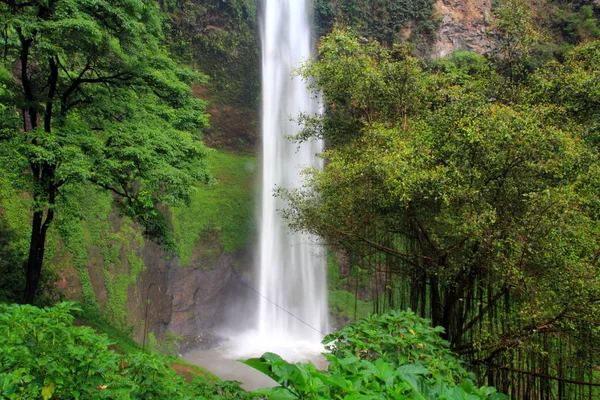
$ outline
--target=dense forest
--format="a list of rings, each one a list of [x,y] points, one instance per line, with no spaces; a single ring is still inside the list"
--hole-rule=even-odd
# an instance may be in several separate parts
[[[277,191],[289,204],[283,212],[292,228],[318,234],[328,244],[329,305],[340,330],[327,336],[329,370],[320,372],[311,364],[290,364],[271,353],[245,362],[281,383],[280,387],[251,393],[198,371],[179,373],[186,367],[123,338],[128,333],[147,346],[148,303],[154,306],[148,343],[153,350],[174,354],[181,338],[169,331],[176,325],[185,335],[204,327],[189,310],[205,298],[183,302],[165,280],[193,281],[190,276],[209,276],[211,287],[226,286],[225,276],[248,273],[239,265],[254,237],[252,184],[254,179],[260,75],[258,32],[260,5],[257,1],[163,0],[11,0],[0,3],[2,57],[0,71],[0,302],[0,397],[13,398],[357,398],[439,398],[524,399],[591,399],[600,397],[600,55],[600,7],[596,1],[492,1],[474,53],[466,42],[447,57],[432,57],[445,23],[439,7],[464,7],[461,1],[401,0],[314,0],[317,55],[294,71],[324,102],[324,114],[298,116],[304,130],[295,140],[323,139],[325,169],[306,171],[304,187]],[[119,331],[109,338],[79,324],[104,332]],[[209,303],[214,315],[221,303]]]
[[[597,18],[591,14],[593,6],[581,7],[590,17],[578,33],[590,32],[572,47],[562,43],[542,52],[548,33],[539,28],[528,5],[517,0],[503,2],[495,7],[494,44],[487,56],[459,51],[444,59],[420,60],[407,44],[378,42],[342,25],[320,40],[317,58],[297,69],[315,91],[323,94],[327,112],[321,116],[304,115],[305,129],[297,140],[318,136],[326,141],[325,169],[308,171],[304,188],[280,192],[290,200],[286,213],[292,225],[318,234],[346,258],[346,288],[357,293],[368,291],[375,312],[409,308],[442,327],[452,349],[466,358],[479,377],[514,398],[593,398],[599,379],[597,368],[599,352],[598,208],[599,48]]]

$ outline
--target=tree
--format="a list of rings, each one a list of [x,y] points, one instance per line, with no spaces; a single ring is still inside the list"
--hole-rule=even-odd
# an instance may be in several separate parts
[[[597,48],[591,45],[576,50],[563,66],[524,77],[522,93],[509,103],[503,102],[496,68],[480,56],[460,54],[426,68],[404,53],[381,49],[372,43],[365,44],[345,31],[334,31],[319,46],[319,58],[303,67],[302,73],[313,80],[313,88],[322,90],[327,113],[309,120],[304,136],[315,134],[327,140],[324,171],[309,170],[304,188],[285,193],[290,202],[286,213],[293,226],[323,236],[330,244],[349,253],[351,259],[369,273],[374,284],[383,275],[385,281],[377,295],[390,307],[409,306],[445,329],[453,348],[467,355],[476,365],[513,367],[526,354],[523,364],[532,366],[536,357],[543,359],[546,370],[561,357],[548,356],[555,340],[572,350],[571,365],[581,365],[576,353],[586,347],[586,380],[600,352],[594,343],[600,318],[600,281],[597,268],[600,231],[597,194],[600,186],[596,113],[598,64],[586,62],[597,58]],[[573,109],[586,110],[586,116],[573,113]],[[490,372],[491,385],[497,375]]]
[[[516,97],[522,93],[522,85],[526,80],[527,75],[535,62],[534,51],[545,38],[533,23],[533,15],[529,4],[523,0],[506,0],[493,9],[494,18],[489,34],[493,41],[492,54],[494,58],[494,67],[506,80],[504,84],[505,90],[497,93],[509,102],[517,101]]]
[[[189,83],[202,77],[178,66],[171,60],[161,44],[162,35],[160,15],[154,2],[133,0],[43,0],[23,1],[11,0],[0,4],[1,41],[3,50],[2,65],[11,74],[0,74],[4,106],[12,113],[19,112],[21,123],[19,129],[12,129],[2,136],[5,145],[14,150],[11,154],[28,172],[32,202],[32,228],[23,303],[33,302],[41,271],[47,232],[54,218],[56,207],[66,186],[88,182],[113,192],[122,212],[140,222],[146,234],[168,247],[172,243],[165,218],[156,206],[161,202],[172,203],[187,199],[194,181],[209,178],[201,162],[207,151],[199,140],[201,128],[207,124],[203,101],[191,97]]]

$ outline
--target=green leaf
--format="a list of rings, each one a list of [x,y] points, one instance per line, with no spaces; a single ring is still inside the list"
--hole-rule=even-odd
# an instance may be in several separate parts
[[[53,395],[56,389],[56,384],[54,383],[48,383],[50,384],[46,384],[42,389],[41,393],[44,400],[49,400]]]

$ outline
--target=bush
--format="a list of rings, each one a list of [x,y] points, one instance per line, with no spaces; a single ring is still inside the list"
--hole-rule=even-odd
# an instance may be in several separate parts
[[[0,398],[19,399],[81,398],[86,399],[141,399],[145,398],[188,399],[248,398],[247,393],[242,390],[237,382],[213,382],[197,377],[189,384],[170,367],[168,361],[164,356],[139,352],[120,354],[108,348],[112,344],[106,335],[98,333],[89,327],[72,325],[74,319],[72,312],[78,310],[73,303],[61,303],[56,306],[42,309],[27,305],[0,305]]]
[[[470,374],[463,368],[459,359],[449,350],[448,345],[439,335],[444,329],[439,327],[432,328],[429,321],[420,318],[410,311],[402,312],[395,311],[384,315],[372,315],[325,337],[323,342],[331,353],[324,356],[329,360],[328,371],[318,371],[313,364],[289,364],[273,353],[266,353],[260,358],[246,360],[246,364],[264,373],[280,383],[279,387],[263,389],[253,393],[284,399],[339,399],[468,399],[472,400],[479,399],[498,400],[507,398],[491,387],[476,388]]]

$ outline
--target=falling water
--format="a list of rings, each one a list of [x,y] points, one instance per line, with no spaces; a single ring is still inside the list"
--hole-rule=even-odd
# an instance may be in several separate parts
[[[316,113],[318,109],[317,101],[306,88],[301,79],[291,79],[291,67],[297,66],[311,54],[311,10],[307,9],[308,0],[265,0],[262,39],[262,88],[263,170],[259,270],[260,281],[259,290],[265,296],[260,299],[258,321],[259,335],[283,340],[306,340],[320,342],[328,324],[325,268],[323,249],[317,245],[315,238],[299,233],[291,233],[278,211],[286,205],[272,193],[275,187],[292,188],[301,186],[300,170],[309,166],[319,166],[316,155],[323,145],[318,141],[301,144],[293,143],[286,138],[299,132],[299,125],[294,119],[301,113]]]
[[[323,148],[320,142],[298,144],[290,142],[287,137],[295,135],[299,129],[297,122],[291,121],[301,113],[318,113],[318,105],[301,80],[291,78],[290,68],[298,65],[310,55],[311,45],[310,12],[305,5],[311,0],[265,0],[262,33],[263,56],[262,65],[263,97],[262,112],[263,142],[263,171],[260,233],[259,284],[251,290],[258,300],[258,316],[254,327],[245,331],[222,331],[230,339],[219,348],[207,351],[200,350],[186,354],[186,360],[203,366],[225,378],[243,381],[247,390],[276,384],[272,381],[265,382],[253,375],[256,371],[232,360],[259,356],[268,351],[277,353],[289,361],[313,361],[319,368],[324,368],[324,359],[319,355],[323,349],[320,343],[328,328],[328,318],[324,251],[315,238],[303,234],[290,232],[278,211],[285,207],[285,203],[273,195],[275,187],[292,188],[301,186],[300,170],[309,166],[320,167],[315,156]],[[246,325],[244,316],[234,312],[236,321]]]

